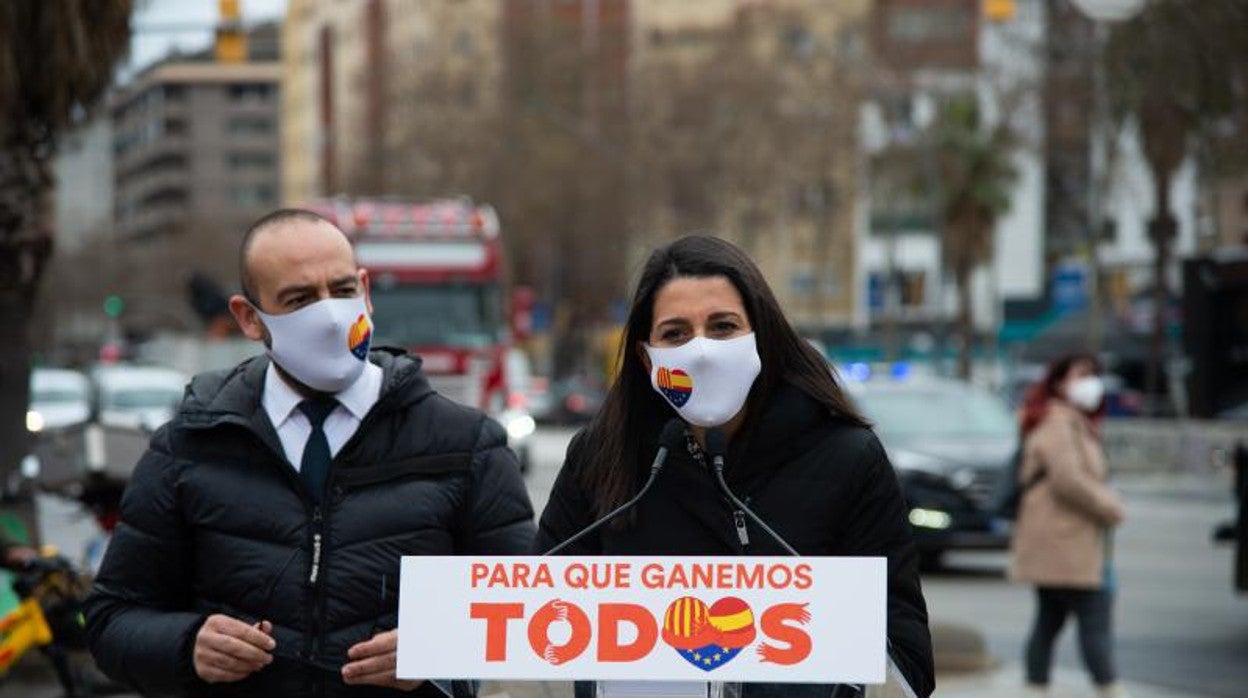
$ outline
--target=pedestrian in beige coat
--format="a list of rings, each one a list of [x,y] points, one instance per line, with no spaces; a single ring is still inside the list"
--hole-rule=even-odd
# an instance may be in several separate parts
[[[1032,388],[1022,409],[1023,457],[1018,476],[1022,492],[1012,546],[1011,579],[1036,585],[1037,611],[1025,654],[1028,688],[1038,695],[1047,691],[1054,643],[1068,615],[1077,616],[1082,656],[1101,696],[1126,696],[1117,678],[1112,649],[1112,608],[1114,585],[1109,532],[1124,520],[1122,499],[1107,485],[1107,468],[1099,434],[1099,422],[1103,409],[1104,389],[1096,357],[1081,354],[1064,357],[1050,366],[1044,379]]]

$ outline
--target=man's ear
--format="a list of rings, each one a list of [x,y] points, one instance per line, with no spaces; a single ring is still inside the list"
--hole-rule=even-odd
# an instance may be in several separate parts
[[[370,278],[366,269],[361,268],[359,271],[359,279],[366,305],[366,309],[370,316],[373,314],[373,308],[371,304],[371,285]]]
[[[264,341],[266,336],[265,329],[256,309],[241,293],[230,296],[229,305],[230,311],[244,335],[254,341]]]

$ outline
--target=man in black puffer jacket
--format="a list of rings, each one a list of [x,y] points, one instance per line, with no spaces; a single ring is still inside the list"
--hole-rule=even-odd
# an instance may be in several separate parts
[[[155,433],[124,494],[121,517],[87,606],[87,628],[94,656],[105,673],[149,695],[260,696],[329,696],[444,695],[433,684],[396,680],[394,672],[400,556],[406,555],[527,553],[533,535],[532,510],[503,429],[478,411],[450,402],[431,389],[416,360],[394,350],[367,351],[369,321],[349,316],[340,342],[368,366],[336,377],[319,369],[343,363],[330,351],[306,366],[288,350],[317,353],[316,337],[291,342],[290,318],[308,318],[336,304],[367,303],[367,281],[337,228],[307,212],[278,212],[252,227],[244,243],[244,288],[256,296],[253,316],[232,304],[246,333],[265,342],[271,357],[255,357],[230,370],[195,377],[174,419]],[[329,416],[314,417],[305,404],[331,395]],[[286,287],[302,294],[288,304],[280,300]],[[471,684],[456,684],[454,694],[472,693]],[[267,270],[264,260],[280,261]]]

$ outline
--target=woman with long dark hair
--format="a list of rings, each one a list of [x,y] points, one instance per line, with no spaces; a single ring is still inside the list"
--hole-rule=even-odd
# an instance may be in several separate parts
[[[1047,693],[1054,641],[1069,615],[1077,616],[1082,657],[1101,696],[1108,698],[1126,695],[1117,679],[1112,650],[1112,606],[1114,586],[1108,533],[1124,519],[1124,508],[1119,496],[1106,484],[1107,468],[1100,440],[1100,420],[1104,412],[1104,389],[1099,361],[1089,353],[1068,354],[1050,365],[1044,378],[1030,389],[1021,409],[1020,423],[1023,439],[1023,460],[1018,476],[1022,491],[1012,547],[1011,578],[1036,586],[1037,612],[1025,651],[1026,679],[1030,693]]]
[[[574,555],[784,555],[783,546],[754,525],[721,494],[703,453],[709,428],[721,429],[728,439],[725,476],[729,488],[802,555],[884,556],[888,558],[887,633],[892,657],[918,696],[929,696],[934,687],[932,653],[915,549],[897,479],[875,435],[842,390],[824,358],[791,327],[756,264],[735,246],[711,236],[684,237],[654,252],[645,265],[628,315],[620,372],[596,418],[573,441],[540,522],[537,548],[545,552],[636,495],[647,475],[664,426],[675,416],[685,423],[685,442],[672,452],[660,477],[632,512],[562,551]],[[829,687],[746,685],[744,695],[827,696]]]

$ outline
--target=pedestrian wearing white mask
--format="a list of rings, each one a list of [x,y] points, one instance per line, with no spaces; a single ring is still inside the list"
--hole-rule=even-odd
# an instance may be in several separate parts
[[[532,509],[503,429],[476,410],[453,403],[432,391],[417,360],[397,350],[373,349],[367,273],[357,267],[351,245],[342,231],[313,212],[286,208],[263,217],[245,233],[240,253],[241,293],[231,298],[230,309],[247,338],[263,343],[267,352],[232,369],[195,376],[174,419],[156,433],[128,483],[117,527],[85,611],[91,649],[103,671],[146,695],[245,696],[445,696],[433,682],[401,681],[395,677],[399,568],[401,555],[516,554],[527,552],[533,536]],[[455,697],[474,695],[472,681],[448,683]]]
[[[1095,356],[1074,353],[1051,364],[1044,378],[1031,389],[1022,406],[1023,461],[1018,476],[1022,492],[1012,546],[1011,578],[1036,586],[1037,612],[1025,652],[1026,681],[1029,692],[1039,695],[1047,694],[1054,643],[1068,616],[1077,617],[1081,654],[1101,697],[1126,696],[1117,676],[1112,648],[1112,609],[1116,583],[1112,561],[1111,531],[1125,518],[1122,499],[1108,486],[1106,461],[1100,441],[1099,421],[1104,412],[1104,386]]]
[[[785,555],[785,549],[721,493],[706,452],[711,428],[727,436],[724,477],[736,496],[801,554],[888,557],[888,635],[891,656],[919,697],[931,695],[934,685],[932,649],[918,573],[918,562],[898,481],[878,440],[839,385],[824,357],[792,329],[756,264],[733,244],[709,236],[684,237],[652,253],[643,270],[627,318],[620,371],[594,420],[573,441],[540,520],[536,551],[545,552],[636,495],[648,473],[661,437],[677,436],[661,473],[631,513],[564,548],[563,553],[595,555]],[[830,687],[747,683],[742,696],[827,697]],[[578,696],[592,693],[592,687],[577,686]]]

